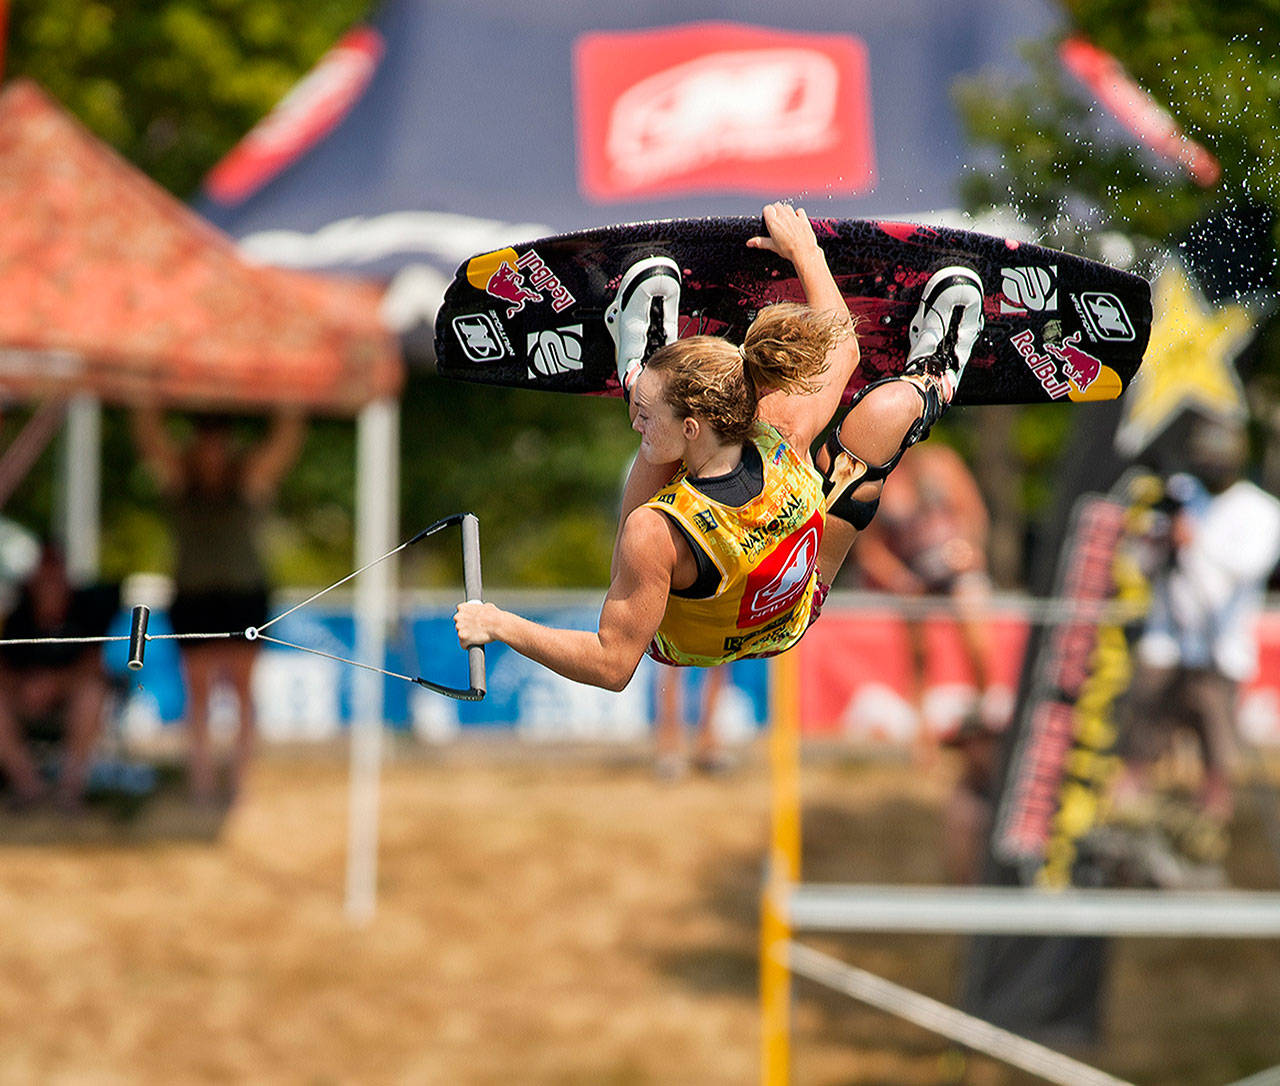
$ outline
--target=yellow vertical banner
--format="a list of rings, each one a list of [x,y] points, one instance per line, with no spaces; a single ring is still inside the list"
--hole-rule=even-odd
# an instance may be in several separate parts
[[[789,1079],[791,982],[786,956],[791,934],[788,907],[789,892],[799,878],[801,845],[799,783],[800,707],[799,651],[798,647],[773,658],[770,673],[769,757],[771,784],[771,817],[770,844],[762,897],[760,963],[760,983],[762,1042],[761,1082],[766,1086],[785,1086]]]

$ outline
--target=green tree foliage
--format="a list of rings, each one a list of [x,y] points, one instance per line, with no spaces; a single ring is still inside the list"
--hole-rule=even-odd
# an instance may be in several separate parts
[[[403,405],[402,506],[407,527],[412,531],[445,514],[469,508],[481,518],[487,579],[495,584],[534,586],[607,584],[623,474],[638,444],[620,400],[483,387],[418,375],[411,379]],[[419,581],[439,580],[440,566],[426,563],[409,574]],[[455,547],[444,555],[451,561],[443,570],[457,583]]]
[[[974,177],[968,187],[968,201],[974,208],[1009,204],[1048,233],[1046,240],[1089,244],[1101,229],[1117,230],[1149,245],[1167,245],[1209,210],[1228,199],[1280,205],[1280,1],[1254,0],[1227,5],[1204,0],[1063,0],[1071,24],[1062,33],[1078,33],[1117,58],[1133,79],[1170,112],[1186,136],[1208,148],[1222,166],[1222,180],[1210,188],[1200,188],[1184,171],[1136,148],[1057,59],[1058,38],[1027,50],[1034,80],[1013,87],[978,78],[958,88],[958,99],[972,139],[999,152],[990,174]]]
[[[372,0],[132,0],[18,0],[10,12],[6,75],[31,77],[79,117],[90,129],[169,190],[182,197],[190,195],[209,168],[274,105],[341,34],[368,11]]]
[[[1226,5],[1210,0],[1063,0],[1064,28],[1055,38],[1026,47],[1030,78],[1020,84],[978,78],[960,85],[955,93],[971,139],[991,153],[989,170],[971,175],[965,201],[972,212],[1011,206],[1042,243],[1101,259],[1114,259],[1108,241],[1121,235],[1133,245],[1136,271],[1150,273],[1199,218],[1229,202],[1280,205],[1280,1],[1252,0]],[[1116,58],[1134,80],[1168,111],[1186,136],[1207,148],[1221,164],[1221,179],[1211,187],[1201,187],[1181,168],[1140,147],[1061,63],[1057,47],[1068,35],[1080,35]],[[1051,474],[1071,417],[1056,406],[1022,410],[1011,438],[1021,470],[1021,514],[1034,521],[1053,504]],[[1254,354],[1262,386],[1280,366],[1280,327],[1272,320]]]

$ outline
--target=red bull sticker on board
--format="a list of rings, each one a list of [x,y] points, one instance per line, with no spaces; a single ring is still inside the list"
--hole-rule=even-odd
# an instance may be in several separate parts
[[[506,314],[509,319],[524,309],[525,303],[538,304],[549,296],[553,311],[562,312],[577,300],[534,249],[530,249],[520,255],[511,247],[475,257],[468,263],[466,275],[471,285],[508,304]]]
[[[1123,392],[1123,383],[1117,372],[1080,347],[1081,332],[1072,333],[1058,344],[1046,341],[1043,351],[1037,349],[1034,331],[1027,329],[1011,337],[1010,342],[1052,400],[1066,398],[1073,402],[1082,402],[1115,399]]]

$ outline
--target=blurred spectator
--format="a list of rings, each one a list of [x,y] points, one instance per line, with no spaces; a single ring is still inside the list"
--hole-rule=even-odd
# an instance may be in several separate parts
[[[1151,610],[1139,641],[1121,743],[1125,764],[1112,795],[1119,811],[1140,801],[1148,786],[1151,766],[1170,749],[1172,733],[1180,723],[1190,728],[1198,742],[1204,766],[1198,801],[1203,814],[1223,825],[1230,819],[1233,808],[1231,781],[1236,759],[1235,712],[1239,684],[1256,672],[1258,649],[1255,629],[1268,578],[1280,557],[1280,501],[1241,477],[1247,455],[1246,435],[1241,427],[1205,418],[1195,423],[1188,444],[1188,471],[1169,479],[1166,490],[1176,506],[1169,522],[1168,560],[1155,577]]]
[[[656,771],[662,779],[676,779],[684,774],[689,764],[684,741],[684,691],[690,670],[658,664],[656,668]],[[702,670],[704,678],[700,711],[695,730],[692,764],[696,770],[711,774],[723,772],[730,768],[730,761],[723,749],[715,727],[715,716],[727,677],[726,668],[722,666]]]
[[[95,643],[0,645],[0,765],[7,778],[14,807],[25,807],[45,798],[48,790],[32,740],[54,740],[62,750],[53,799],[63,810],[76,810],[81,806],[93,751],[101,733],[108,684],[102,668],[101,646]],[[64,557],[57,546],[44,545],[36,565],[21,588],[16,605],[4,623],[4,638],[85,637],[102,635],[112,607],[96,606],[92,591],[74,592],[68,580]]]
[[[989,518],[978,486],[960,456],[946,445],[927,443],[910,448],[885,483],[877,516],[857,538],[856,555],[860,572],[869,587],[912,599],[947,597],[952,602],[968,663],[977,691],[984,724],[994,728],[1004,724],[990,695],[988,667],[988,633],[985,616],[992,589],[985,560]],[[906,623],[910,647],[910,695],[919,720],[921,739],[928,739],[923,709],[927,660],[923,618],[908,611]]]
[[[175,633],[238,631],[261,625],[267,618],[268,578],[260,547],[261,521],[283,478],[297,459],[304,433],[303,416],[292,410],[277,414],[265,439],[249,449],[237,446],[228,418],[203,414],[194,419],[194,433],[185,445],[174,442],[158,409],[135,410],[132,421],[135,443],[168,502],[176,548],[175,598],[169,613]],[[237,702],[238,728],[228,783],[233,796],[238,790],[252,750],[255,725],[251,693],[251,675],[258,644],[239,638],[223,640],[185,640],[180,643],[187,684],[187,721],[190,731],[190,780],[193,799],[206,804],[217,794],[209,729],[210,697],[217,682],[228,682]]]

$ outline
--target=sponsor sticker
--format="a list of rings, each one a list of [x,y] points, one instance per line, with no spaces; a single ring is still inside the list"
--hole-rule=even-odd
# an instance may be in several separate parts
[[[490,314],[478,313],[455,317],[452,321],[452,328],[459,344],[468,360],[479,363],[493,362],[512,354],[509,342],[499,323]]]
[[[526,304],[537,304],[544,301],[544,295],[550,296],[553,311],[562,312],[577,300],[533,248],[519,255],[511,247],[473,258],[466,269],[469,283],[508,304],[507,315],[508,319],[524,309]]]
[[[550,377],[581,370],[583,366],[583,325],[577,324],[551,330],[545,330],[528,334],[526,343],[528,366],[529,378]]]
[[[1123,305],[1116,295],[1106,292],[1084,292],[1078,295],[1072,295],[1071,299],[1091,340],[1108,341],[1132,341],[1135,337],[1134,327]]]
[[[1005,314],[1025,314],[1029,312],[1052,313],[1057,311],[1057,265],[1001,268],[1002,294],[1000,300],[1000,313]]]
[[[700,531],[707,533],[714,531],[718,526],[714,516],[710,510],[704,510],[694,514],[693,521]]]
[[[822,520],[818,511],[797,531],[785,537],[749,575],[740,606],[738,620],[739,627],[753,626],[776,616],[792,607],[804,592],[816,568]]]
[[[1062,374],[1082,392],[1088,389],[1100,375],[1102,368],[1102,361],[1078,347],[1082,333],[1076,332],[1063,339],[1060,346],[1045,342],[1045,350],[1061,364]]]
[[[1031,371],[1036,377],[1051,399],[1058,399],[1068,394],[1070,387],[1068,382],[1060,378],[1058,371],[1058,364],[1055,358],[1037,350],[1034,333],[1029,329],[1012,336],[1010,341]]]
[[[1029,329],[1010,337],[1010,341],[1052,400],[1072,395],[1073,386],[1078,394],[1086,393],[1104,372],[1103,362],[1079,346],[1082,332],[1076,331],[1056,344],[1046,338],[1043,351],[1037,349],[1034,333]],[[1111,390],[1104,381],[1092,396],[1071,396],[1084,399],[1109,398],[1119,394],[1119,386]],[[1107,370],[1111,378],[1115,379],[1114,371]]]

